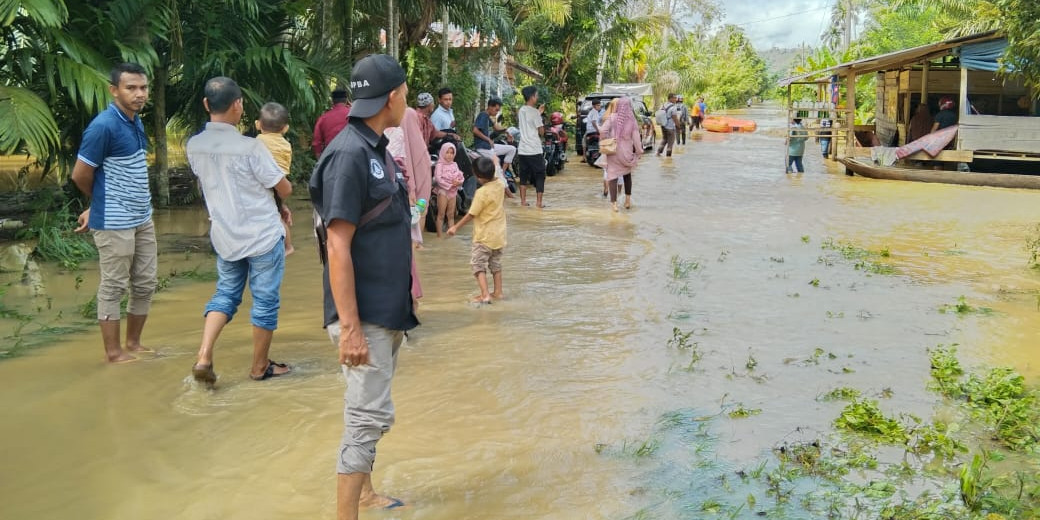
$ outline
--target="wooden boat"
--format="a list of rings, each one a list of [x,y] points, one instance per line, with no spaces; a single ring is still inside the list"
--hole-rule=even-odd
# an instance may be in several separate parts
[[[736,132],[754,132],[757,128],[757,124],[752,120],[740,119],[722,116],[710,116],[702,122],[702,126],[709,131],[725,133]]]
[[[1028,189],[1040,189],[1040,176],[1016,174],[948,171],[910,168],[894,166],[882,166],[865,159],[851,158],[840,159],[848,170],[863,177],[878,179],[981,186]]]

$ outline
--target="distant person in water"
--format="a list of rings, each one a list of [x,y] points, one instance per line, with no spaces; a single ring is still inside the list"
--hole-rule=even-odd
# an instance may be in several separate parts
[[[827,158],[829,155],[832,138],[832,132],[833,124],[830,118],[825,118],[820,120],[820,127],[818,141],[819,141],[823,158]]]
[[[786,173],[792,173],[792,170],[797,173],[804,173],[803,159],[805,147],[805,143],[808,138],[808,133],[802,125],[802,120],[799,118],[795,118],[789,132],[788,159],[786,167]]]

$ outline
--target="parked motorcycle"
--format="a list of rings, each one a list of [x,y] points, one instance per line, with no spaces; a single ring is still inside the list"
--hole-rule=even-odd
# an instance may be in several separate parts
[[[546,176],[554,176],[563,168],[565,161],[565,156],[557,133],[550,131],[546,131],[543,137],[543,157],[546,163]]]
[[[586,164],[593,165],[600,156],[599,145],[600,137],[598,132],[587,132],[584,136],[584,157]]]

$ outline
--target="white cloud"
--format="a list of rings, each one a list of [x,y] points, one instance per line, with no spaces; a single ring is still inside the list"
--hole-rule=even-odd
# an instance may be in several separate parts
[[[795,47],[805,44],[811,46],[818,46],[820,34],[829,22],[834,0],[720,0],[724,13],[722,23],[738,25],[742,28],[757,49],[768,49],[774,47]]]

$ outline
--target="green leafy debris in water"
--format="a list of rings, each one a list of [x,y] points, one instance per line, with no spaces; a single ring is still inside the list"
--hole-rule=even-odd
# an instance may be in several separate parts
[[[908,439],[906,427],[894,418],[886,417],[880,409],[877,401],[865,399],[855,399],[844,408],[839,416],[835,421],[835,427],[873,436],[884,442],[899,444],[905,443]]]
[[[677,254],[671,257],[672,278],[676,281],[688,278],[691,273],[699,268],[700,264],[697,260],[691,259],[686,259]]]
[[[930,360],[930,369],[932,380],[929,386],[945,396],[955,398],[961,396],[961,387],[960,380],[964,373],[956,356],[956,344],[946,347],[941,344],[936,347],[928,349]]]
[[[852,262],[854,269],[874,274],[885,275],[897,274],[895,267],[879,260],[891,258],[892,254],[888,245],[876,251],[871,250],[860,247],[850,242],[842,241],[836,241],[829,237],[821,243],[821,249],[834,252],[842,259]],[[818,262],[828,265],[832,265],[831,259],[821,256]]]
[[[737,403],[736,407],[730,411],[726,414],[731,418],[744,418],[760,414],[762,411],[762,409],[756,408],[748,408],[743,405],[743,403]]]
[[[824,401],[851,401],[859,398],[862,394],[859,390],[851,387],[843,386],[834,389],[819,397],[818,399]]]
[[[965,296],[961,295],[957,299],[956,303],[950,304],[943,304],[938,308],[939,312],[944,314],[953,313],[960,315],[975,314],[993,314],[993,309],[986,307],[974,307],[968,303]]]
[[[1024,246],[1029,256],[1028,261],[1028,267],[1035,269],[1040,269],[1040,222],[1034,226],[1032,231],[1026,239]]]
[[[1010,449],[1040,451],[1040,447],[1036,446],[1040,441],[1040,406],[1036,389],[1026,388],[1024,377],[1013,369],[1005,367],[992,368],[983,375],[965,373],[956,357],[955,345],[947,348],[940,345],[930,350],[932,380],[930,387],[949,398],[965,402],[976,417],[994,430],[994,438]]]

